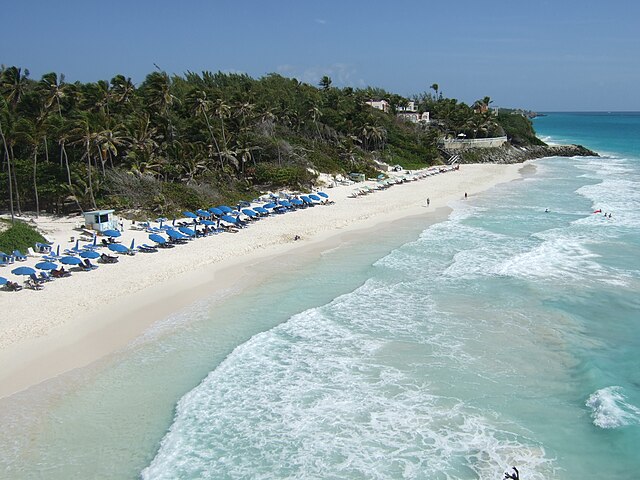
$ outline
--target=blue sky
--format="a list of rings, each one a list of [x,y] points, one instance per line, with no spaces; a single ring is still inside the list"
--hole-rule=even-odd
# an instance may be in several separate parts
[[[331,76],[335,86],[377,86],[407,96],[429,90],[430,85],[437,82],[445,95],[470,103],[488,94],[497,106],[550,110],[640,110],[640,2],[613,0],[596,2],[591,0],[522,1],[514,0],[455,1],[401,0],[392,1],[220,0],[120,0],[6,1],[0,8],[4,19],[0,33],[0,63],[28,68],[34,79],[49,71],[64,72],[67,81],[109,79],[119,72],[139,83],[157,66],[170,73],[199,72],[204,70],[242,72],[257,78],[274,71],[315,85],[323,75]]]

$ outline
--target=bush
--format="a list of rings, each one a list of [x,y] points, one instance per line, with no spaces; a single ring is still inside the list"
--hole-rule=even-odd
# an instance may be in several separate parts
[[[294,165],[286,166],[279,166],[267,163],[261,163],[256,166],[255,173],[255,178],[260,183],[271,187],[304,186],[310,184],[313,179],[313,174],[303,167]]]
[[[46,242],[45,238],[32,227],[26,223],[21,221],[16,221],[12,226],[3,232],[0,233],[0,250],[6,253],[10,253],[17,249],[24,253],[26,253],[27,248],[32,247],[38,242],[42,243]]]

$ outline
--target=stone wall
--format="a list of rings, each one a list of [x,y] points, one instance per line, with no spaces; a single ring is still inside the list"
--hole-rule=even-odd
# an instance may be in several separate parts
[[[457,154],[461,150],[476,148],[495,148],[503,146],[507,141],[507,136],[502,137],[471,139],[444,139],[441,144],[443,149],[450,151],[456,151]]]

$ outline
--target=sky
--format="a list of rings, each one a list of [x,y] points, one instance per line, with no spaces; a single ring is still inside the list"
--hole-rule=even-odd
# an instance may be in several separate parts
[[[547,111],[640,111],[640,2],[633,0],[554,0],[473,0],[442,1],[424,0],[315,0],[102,0],[1,0],[0,9],[4,20],[0,29],[0,64],[28,68],[32,79],[39,79],[45,72],[63,73],[69,82],[107,80],[120,73],[139,83],[157,67],[171,74],[208,71],[245,73],[257,79],[272,72],[317,85],[323,75],[331,76],[334,87],[378,87],[408,97],[430,90],[436,82],[445,96],[469,103],[489,95],[495,106]]]

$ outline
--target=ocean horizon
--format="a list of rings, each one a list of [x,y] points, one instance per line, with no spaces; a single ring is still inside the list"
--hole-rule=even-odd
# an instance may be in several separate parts
[[[640,468],[640,322],[640,187],[640,113],[551,112],[533,120],[538,136],[553,143],[579,143],[600,153],[600,157],[546,158],[525,164],[522,178],[452,204],[449,216],[436,224],[420,218],[407,219],[389,229],[373,231],[366,242],[355,241],[324,251],[318,258],[290,259],[270,281],[238,296],[206,298],[159,323],[127,349],[75,374],[64,388],[46,398],[49,416],[30,428],[35,434],[21,437],[17,432],[30,411],[15,408],[15,425],[7,425],[0,458],[0,468],[11,478],[271,479],[276,478],[425,479],[499,479],[515,465],[523,480],[629,478]]]

